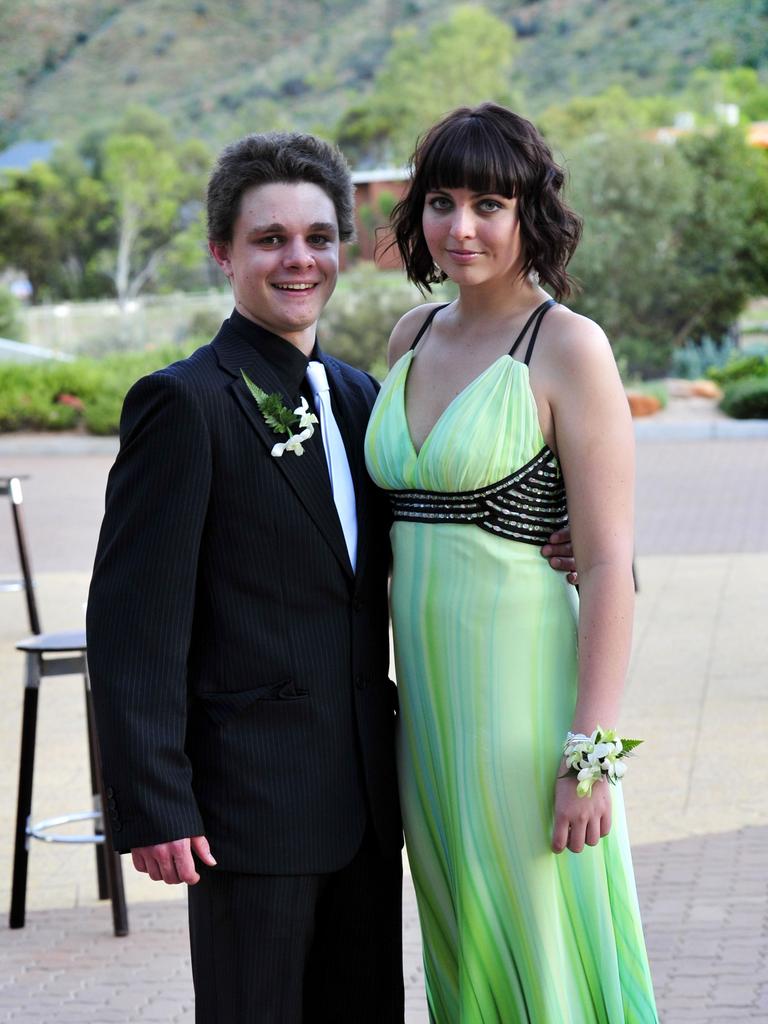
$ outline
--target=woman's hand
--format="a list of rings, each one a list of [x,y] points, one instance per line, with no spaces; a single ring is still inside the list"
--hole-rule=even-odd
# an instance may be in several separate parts
[[[560,853],[567,848],[575,853],[581,852],[585,845],[596,846],[601,838],[609,833],[611,825],[611,797],[609,783],[603,780],[596,782],[589,797],[579,797],[576,790],[577,780],[574,775],[568,775],[556,781],[555,806],[555,819],[552,840],[552,848],[555,853]],[[560,775],[566,770],[561,766]]]

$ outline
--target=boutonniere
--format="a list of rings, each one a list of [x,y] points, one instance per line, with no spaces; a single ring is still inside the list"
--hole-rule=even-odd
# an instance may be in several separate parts
[[[292,411],[286,407],[278,394],[268,394],[251,381],[241,368],[241,374],[259,409],[266,423],[276,434],[288,434],[288,441],[276,443],[271,450],[272,457],[281,457],[285,451],[294,452],[298,457],[304,453],[303,442],[307,441],[314,434],[314,424],[318,423],[318,419],[310,410],[306,399],[302,397],[300,406]]]

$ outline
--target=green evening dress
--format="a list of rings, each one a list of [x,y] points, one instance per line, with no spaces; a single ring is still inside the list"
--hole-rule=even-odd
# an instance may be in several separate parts
[[[427,996],[432,1020],[438,1024],[648,1024],[658,1021],[638,907],[620,784],[612,789],[613,823],[609,836],[579,854],[551,852],[555,777],[576,700],[578,595],[562,573],[553,571],[535,546],[466,523],[395,520],[392,531],[393,565],[391,604],[401,714],[398,759],[405,832],[422,929]],[[414,350],[400,357],[383,384],[369,423],[365,456],[371,477],[383,490],[458,494],[495,484],[543,453],[554,474],[560,472],[542,437],[525,362],[504,354],[474,380],[448,405],[417,454],[405,418],[405,390]]]

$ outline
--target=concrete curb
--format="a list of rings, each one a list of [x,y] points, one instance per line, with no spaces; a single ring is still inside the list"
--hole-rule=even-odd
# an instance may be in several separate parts
[[[635,435],[638,442],[647,441],[726,440],[736,440],[758,438],[768,438],[768,419],[739,420],[718,418],[684,421],[658,419],[651,418],[634,420]]]

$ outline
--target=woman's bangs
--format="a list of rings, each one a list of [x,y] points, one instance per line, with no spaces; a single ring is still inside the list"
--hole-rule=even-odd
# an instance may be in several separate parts
[[[515,170],[515,160],[507,142],[487,130],[487,126],[469,121],[437,136],[429,148],[418,174],[426,184],[426,192],[444,188],[464,188],[477,193],[492,193],[511,198],[519,193],[519,184]]]

